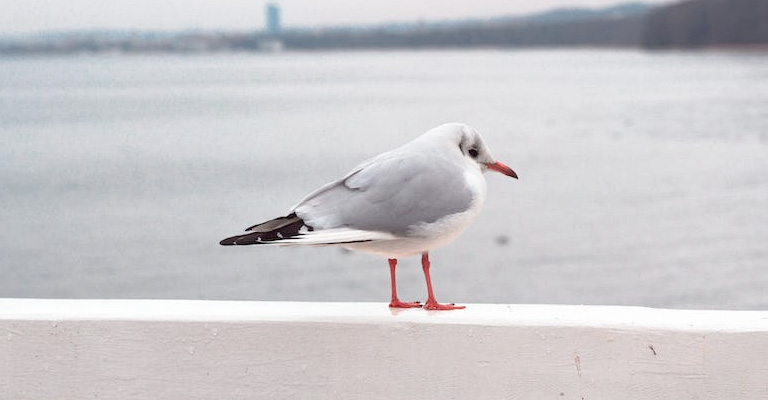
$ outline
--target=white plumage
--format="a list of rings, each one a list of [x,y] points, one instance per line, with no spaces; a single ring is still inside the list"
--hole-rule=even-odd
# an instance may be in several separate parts
[[[340,245],[350,249],[380,254],[390,259],[393,295],[391,307],[410,307],[417,303],[404,303],[397,301],[394,280],[394,267],[397,258],[421,253],[430,297],[424,307],[435,309],[452,309],[458,306],[438,304],[433,298],[429,276],[428,252],[451,241],[467,228],[480,212],[486,196],[486,183],[482,173],[489,169],[517,178],[516,174],[507,166],[495,160],[479,134],[466,124],[452,123],[436,127],[403,146],[381,154],[360,164],[340,179],[329,183],[312,192],[294,206],[289,215],[264,222],[248,228],[249,233],[221,240],[222,245],[274,244],[279,245]]]

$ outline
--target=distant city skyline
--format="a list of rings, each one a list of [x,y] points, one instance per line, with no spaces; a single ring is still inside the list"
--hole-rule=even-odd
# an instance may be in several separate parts
[[[284,28],[318,27],[381,24],[385,23],[453,20],[471,18],[486,18],[505,15],[521,15],[565,7],[603,7],[627,2],[614,0],[541,0],[536,2],[517,0],[482,0],[471,2],[467,0],[328,0],[321,2],[309,0],[258,1],[250,0],[223,0],[214,2],[210,0],[137,0],[133,1],[69,0],[65,2],[48,0],[5,0],[0,3],[0,34],[8,35],[55,31],[112,30],[162,31],[207,30],[238,31],[264,29],[266,24],[264,11],[267,3],[277,4],[281,10],[281,23]],[[646,0],[641,2],[651,4],[665,4],[675,2],[671,0]]]

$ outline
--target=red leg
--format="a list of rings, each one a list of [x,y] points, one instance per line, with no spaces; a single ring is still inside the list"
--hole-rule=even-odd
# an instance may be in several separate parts
[[[441,304],[436,301],[433,291],[431,281],[429,269],[430,269],[430,262],[428,256],[428,252],[424,252],[422,255],[422,265],[426,281],[428,293],[428,298],[424,307],[425,309],[432,310],[445,310],[464,309],[466,306],[458,306],[452,303],[450,304]]]
[[[403,302],[398,299],[397,294],[396,287],[395,270],[397,263],[397,259],[389,259],[390,272],[391,280],[391,301],[388,307],[395,308],[417,308],[422,306],[420,302]]]

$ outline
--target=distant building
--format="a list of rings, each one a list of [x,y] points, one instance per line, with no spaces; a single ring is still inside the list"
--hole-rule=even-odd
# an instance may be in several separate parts
[[[266,7],[266,12],[267,32],[275,34],[280,33],[281,29],[280,18],[280,10],[279,6],[273,3],[269,3]]]

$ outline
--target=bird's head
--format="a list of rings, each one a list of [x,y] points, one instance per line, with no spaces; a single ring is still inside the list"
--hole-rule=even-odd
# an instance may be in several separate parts
[[[517,174],[508,166],[494,158],[481,136],[477,131],[465,124],[457,123],[449,123],[433,129],[437,134],[450,136],[452,142],[458,145],[459,150],[463,156],[478,164],[482,171],[492,170],[517,179]]]

